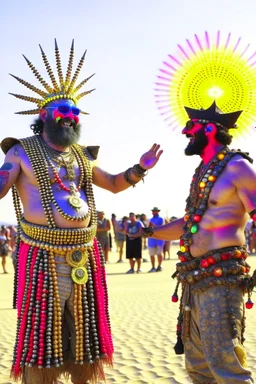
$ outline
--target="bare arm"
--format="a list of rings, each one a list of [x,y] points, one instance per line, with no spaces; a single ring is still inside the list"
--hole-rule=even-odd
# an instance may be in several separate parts
[[[175,240],[179,239],[184,232],[182,228],[184,224],[185,223],[183,218],[181,218],[164,225],[152,228],[153,234],[151,237],[156,239],[165,240]]]
[[[117,193],[126,189],[132,185],[124,179],[125,172],[114,175],[107,172],[95,165],[93,168],[93,183],[99,187],[108,190],[113,193]],[[161,145],[154,144],[149,151],[141,156],[139,164],[144,170],[148,170],[154,167],[158,161],[163,151],[159,149]],[[141,180],[141,177],[136,176],[132,170],[130,176],[134,185]]]
[[[241,159],[234,159],[230,165],[228,169],[230,176],[230,178],[236,189],[239,197],[243,205],[246,212],[249,213],[256,208],[256,172],[254,168],[246,160],[239,158]]]
[[[4,163],[0,169],[0,198],[3,198],[14,184],[16,181],[19,175],[21,168],[20,164],[21,162],[20,153],[19,151],[20,145],[15,145],[14,147],[9,150],[5,158]]]

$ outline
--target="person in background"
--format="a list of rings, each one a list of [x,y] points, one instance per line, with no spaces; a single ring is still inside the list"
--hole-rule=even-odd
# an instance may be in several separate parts
[[[119,254],[119,258],[117,262],[118,263],[119,263],[123,262],[123,258],[122,260],[123,254],[123,249],[126,236],[125,233],[126,224],[128,220],[128,216],[124,216],[121,221],[117,221],[116,228],[116,241]]]
[[[17,264],[16,255],[16,242],[17,230],[16,226],[12,225],[11,225],[8,227],[10,231],[10,247],[12,262],[14,269],[15,271],[16,269],[16,262]]]
[[[6,257],[7,257],[10,250],[10,243],[11,239],[9,227],[8,229],[7,226],[3,225],[1,226],[0,235],[0,254],[2,265],[4,275],[8,273],[6,267]]]
[[[97,218],[98,216],[97,225],[97,231],[96,235],[97,239],[100,243],[104,254],[105,263],[109,262],[108,254],[109,254],[110,247],[109,232],[111,229],[111,225],[110,220],[105,218],[105,213],[102,211],[97,211]]]
[[[129,222],[126,222],[125,228],[126,238],[126,257],[129,261],[130,265],[130,269],[127,272],[127,274],[131,274],[135,273],[135,265],[137,261],[137,273],[141,273],[142,245],[142,225],[140,221],[136,219],[135,215],[132,211],[129,215]]]
[[[143,226],[144,227],[148,227],[149,223],[149,221],[146,215],[147,214],[142,213],[140,216],[140,220]],[[143,250],[146,250],[147,248],[147,239],[148,238],[144,237],[142,239],[142,244]],[[143,260],[144,262],[144,259]]]
[[[111,215],[111,222],[114,235],[114,240],[116,247],[116,252],[118,252],[118,247],[116,239],[117,228],[118,222],[116,218],[116,216],[113,212]],[[113,244],[112,245],[113,247]]]
[[[152,267],[149,271],[149,273],[156,272],[161,272],[162,270],[163,250],[164,244],[164,240],[149,238],[148,241],[148,248]],[[154,207],[152,210],[153,217],[149,220],[149,224],[148,227],[150,228],[154,228],[160,226],[164,224],[164,220],[163,218],[159,216],[160,209],[158,207]],[[157,269],[155,264],[156,263],[155,256],[157,256],[157,264],[158,262]]]

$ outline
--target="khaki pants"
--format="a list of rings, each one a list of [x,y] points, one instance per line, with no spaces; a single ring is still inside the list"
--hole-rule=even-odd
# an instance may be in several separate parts
[[[190,339],[186,339],[183,333],[183,339],[185,351],[185,358],[186,368],[193,383],[198,384],[231,384],[254,383],[253,379],[249,370],[242,366],[235,352],[235,345],[241,346],[239,338],[234,340],[231,335],[231,326],[230,317],[228,310],[232,307],[234,311],[239,337],[241,334],[241,323],[243,316],[243,293],[239,287],[232,288],[228,288],[223,285],[209,288],[203,292],[189,294],[190,286],[185,286],[183,305],[190,303],[191,309],[190,332]],[[244,350],[244,358],[246,356]]]

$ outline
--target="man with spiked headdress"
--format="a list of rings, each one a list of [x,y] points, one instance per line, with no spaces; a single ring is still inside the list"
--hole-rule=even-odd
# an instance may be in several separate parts
[[[189,120],[182,132],[190,140],[184,152],[188,156],[199,155],[202,160],[192,179],[189,196],[186,201],[186,211],[184,217],[160,227],[142,229],[146,236],[151,236],[156,239],[174,240],[180,239],[179,262],[173,277],[177,277],[178,282],[172,298],[173,303],[178,301],[178,286],[182,286],[180,310],[177,327],[177,343],[174,348],[177,354],[185,353],[186,368],[193,383],[223,383],[228,384],[253,383],[252,373],[246,366],[246,354],[243,344],[244,340],[245,320],[243,295],[247,293],[248,299],[245,305],[248,309],[252,308],[251,292],[256,282],[249,274],[250,268],[246,261],[248,255],[245,243],[244,231],[249,215],[256,220],[256,172],[251,166],[252,160],[247,154],[237,150],[229,150],[228,145],[233,141],[228,129],[234,128],[241,111],[224,114],[214,102],[208,109],[194,109],[185,107]]]
[[[84,53],[72,77],[74,50],[74,42],[72,42],[66,76],[63,75],[59,50],[55,39],[55,51],[59,83],[56,79],[46,55],[41,47],[41,54],[52,84],[46,82],[32,63],[25,57],[27,64],[44,88],[42,90],[15,76],[11,76],[41,97],[36,98],[17,94],[12,94],[17,98],[38,104],[36,109],[22,111],[17,113],[25,115],[39,114],[39,118],[31,127],[36,135],[23,139],[6,138],[1,143],[1,147],[6,154],[4,163],[0,170],[0,198],[4,197],[11,187],[18,223],[17,248],[17,267],[15,285],[14,305],[18,312],[17,334],[11,375],[14,380],[21,378],[24,384],[57,384],[60,374],[71,375],[71,379],[74,384],[95,383],[104,379],[103,364],[112,364],[113,347],[108,308],[108,300],[103,252],[96,238],[97,220],[92,184],[115,193],[122,191],[142,180],[148,170],[156,165],[162,152],[159,145],[155,144],[140,158],[140,162],[119,175],[111,175],[96,166],[93,160],[97,157],[98,147],[85,147],[78,144],[80,131],[79,118],[84,112],[77,107],[78,100],[92,91],[78,92],[92,76],[75,85],[85,58]]]

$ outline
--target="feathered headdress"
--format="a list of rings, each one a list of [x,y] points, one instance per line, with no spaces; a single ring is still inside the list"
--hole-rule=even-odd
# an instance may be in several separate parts
[[[74,39],[72,42],[66,74],[64,78],[62,70],[60,54],[56,39],[55,40],[55,53],[57,72],[59,80],[59,84],[55,77],[46,55],[41,46],[39,45],[44,63],[52,84],[48,84],[43,78],[33,64],[23,55],[30,69],[31,69],[35,76],[43,86],[45,90],[40,89],[20,78],[11,74],[9,74],[22,84],[40,96],[42,97],[39,98],[9,93],[17,98],[37,104],[37,109],[35,109],[18,112],[15,114],[29,115],[38,114],[45,105],[50,102],[59,99],[70,99],[77,105],[78,100],[95,90],[93,89],[77,94],[77,93],[88,81],[94,74],[83,80],[77,85],[75,84],[85,59],[86,51],[85,51],[78,64],[72,77],[72,72],[74,57]],[[88,112],[81,111],[84,115]]]

